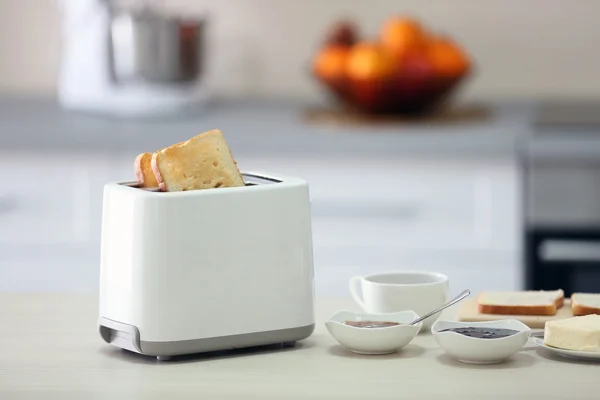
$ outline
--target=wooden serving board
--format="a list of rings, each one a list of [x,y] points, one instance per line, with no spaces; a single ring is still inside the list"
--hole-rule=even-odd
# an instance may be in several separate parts
[[[555,320],[573,317],[571,306],[570,299],[565,299],[563,307],[560,308],[554,316],[517,315],[482,314],[478,312],[477,302],[477,298],[469,298],[464,300],[458,311],[457,317],[458,321],[471,322],[480,322],[493,320],[510,319],[515,319],[520,321],[533,329],[543,329],[547,321]]]

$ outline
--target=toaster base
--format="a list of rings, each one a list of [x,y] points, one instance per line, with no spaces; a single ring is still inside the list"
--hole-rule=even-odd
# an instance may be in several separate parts
[[[277,344],[289,345],[308,337],[314,332],[315,324],[285,329],[200,339],[166,342],[141,341],[139,330],[135,326],[123,323],[106,318],[100,318],[99,323],[100,334],[105,342],[130,351],[149,356],[156,357],[160,360],[166,360],[177,356],[261,346]]]

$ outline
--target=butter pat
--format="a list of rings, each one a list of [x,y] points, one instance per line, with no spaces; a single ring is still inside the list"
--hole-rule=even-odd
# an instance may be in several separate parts
[[[600,352],[600,315],[592,315],[580,316],[566,319],[546,322],[544,336],[544,344],[552,347],[569,350],[588,352]]]

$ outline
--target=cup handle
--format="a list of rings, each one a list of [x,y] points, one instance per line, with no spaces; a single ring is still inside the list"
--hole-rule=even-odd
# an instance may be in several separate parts
[[[366,309],[364,302],[360,293],[359,294],[359,289],[362,285],[363,278],[358,276],[356,277],[352,277],[349,282],[349,288],[352,296],[356,303],[364,310]]]

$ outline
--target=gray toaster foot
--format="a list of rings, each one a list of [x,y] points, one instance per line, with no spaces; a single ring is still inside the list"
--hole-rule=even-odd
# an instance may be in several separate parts
[[[294,347],[297,341],[302,340],[310,336],[314,330],[315,324],[293,328],[279,330],[201,339],[170,342],[157,342],[145,341],[141,339],[139,330],[134,326],[105,318],[100,318],[100,333],[105,342],[144,355],[155,357],[160,361],[166,361],[176,356],[187,355],[209,352],[279,344],[283,347]]]

